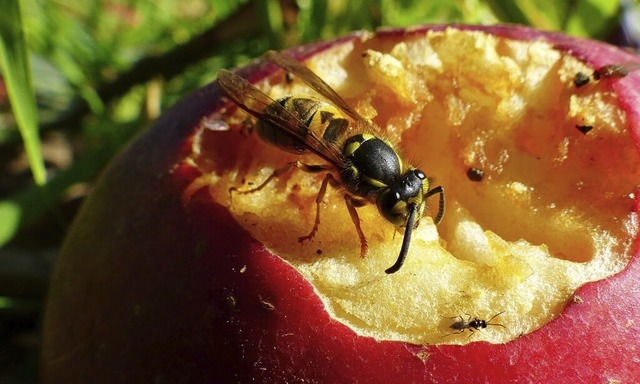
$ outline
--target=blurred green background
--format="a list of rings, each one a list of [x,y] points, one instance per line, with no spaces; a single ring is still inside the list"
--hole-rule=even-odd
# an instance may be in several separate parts
[[[430,0],[187,0],[183,1],[147,0],[76,1],[72,0],[0,0],[0,119],[0,383],[37,383],[38,372],[39,326],[49,278],[64,234],[80,204],[105,164],[137,133],[183,96],[212,81],[218,68],[236,66],[267,51],[340,35],[353,30],[431,23],[466,23],[479,24],[516,23],[598,39],[637,49],[640,32],[640,6],[637,1],[587,0]]]

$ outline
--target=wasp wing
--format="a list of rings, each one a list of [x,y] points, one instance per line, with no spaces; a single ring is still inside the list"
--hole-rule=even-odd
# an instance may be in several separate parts
[[[341,110],[352,119],[360,125],[370,130],[375,132],[376,130],[370,122],[364,118],[346,103],[342,97],[329,85],[312,71],[291,57],[282,53],[275,51],[269,51],[263,56],[267,61],[272,63],[301,78],[305,83],[319,94],[328,100]]]
[[[640,69],[640,63],[634,62],[624,62],[626,63],[613,64],[605,65],[599,68],[594,71],[593,76],[595,80],[599,80],[603,78],[621,78],[626,77],[629,73]]]
[[[217,73],[217,81],[232,101],[253,116],[268,124],[286,131],[316,154],[338,167],[343,162],[341,152],[333,146],[324,142],[299,119],[280,104],[254,86],[245,79],[235,73],[222,69]]]

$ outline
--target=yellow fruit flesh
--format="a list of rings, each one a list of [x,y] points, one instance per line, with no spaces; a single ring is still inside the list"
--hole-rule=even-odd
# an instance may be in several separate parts
[[[407,38],[403,42],[369,39],[339,46],[310,60],[308,65],[363,115],[382,127],[382,136],[400,144],[406,161],[424,170],[433,180],[431,186],[441,185],[446,189],[447,209],[443,222],[436,228],[429,216],[437,213],[437,197],[429,199],[429,207],[414,235],[407,261],[400,271],[390,276],[384,272],[398,257],[403,234],[381,217],[374,205],[358,209],[369,247],[367,258],[360,258],[360,243],[340,192],[330,188],[321,207],[321,225],[314,239],[301,245],[297,239],[312,230],[315,214],[315,198],[323,176],[293,170],[255,193],[233,195],[232,215],[257,239],[296,268],[313,285],[332,316],[360,334],[383,340],[399,340],[417,343],[463,343],[482,340],[501,343],[533,331],[556,317],[582,284],[608,277],[623,269],[630,257],[631,242],[638,228],[636,216],[632,213],[634,191],[640,178],[640,158],[627,133],[625,114],[618,106],[616,97],[603,82],[576,89],[572,81],[577,71],[591,72],[584,64],[544,43],[506,40],[478,32],[445,31]],[[206,185],[214,200],[229,205],[229,187],[250,188],[266,179],[273,170],[298,159],[309,164],[323,164],[321,159],[311,154],[298,158],[262,143],[254,135],[244,136],[227,132],[225,138],[234,141],[234,159],[221,149],[221,132],[202,129],[190,160],[204,173],[185,193],[186,197]],[[316,95],[301,82],[284,83],[282,72],[262,88],[275,99],[284,95]],[[502,311],[492,322],[502,324],[473,333],[453,334],[449,326],[466,314],[486,320]],[[485,172],[482,181],[471,181],[466,173],[472,166]],[[233,123],[248,118],[241,111],[231,118],[219,116]],[[594,126],[586,135],[575,125]],[[220,168],[222,162],[234,165]]]

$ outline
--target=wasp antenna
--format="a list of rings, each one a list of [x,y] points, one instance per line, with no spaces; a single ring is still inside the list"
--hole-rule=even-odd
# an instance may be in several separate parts
[[[499,316],[507,311],[504,311],[500,312],[491,317],[486,323],[487,325],[502,326],[503,328],[507,328],[502,324],[494,323],[490,323],[491,321],[492,320],[498,316]]]
[[[507,311],[503,311],[501,312],[500,312],[496,314],[493,316],[488,320],[486,321],[488,322],[492,320],[496,317],[501,315],[502,314],[506,312]]]
[[[426,192],[425,199],[436,194],[440,194],[439,205],[438,213],[437,214],[433,221],[435,225],[439,224],[443,218],[445,211],[445,198],[444,189],[442,186],[438,186]]]
[[[385,273],[392,274],[398,271],[403,265],[407,255],[409,248],[411,240],[412,232],[414,228],[415,221],[417,210],[416,204],[410,204],[410,211],[406,226],[405,232],[401,249],[400,253],[397,260],[394,265],[385,270]]]

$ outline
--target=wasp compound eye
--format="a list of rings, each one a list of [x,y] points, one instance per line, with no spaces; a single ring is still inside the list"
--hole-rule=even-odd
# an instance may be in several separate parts
[[[387,221],[397,226],[403,226],[406,220],[407,209],[406,208],[406,204],[401,198],[400,194],[391,190],[387,190],[379,195],[377,202],[377,206],[380,213]]]

